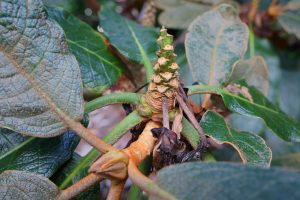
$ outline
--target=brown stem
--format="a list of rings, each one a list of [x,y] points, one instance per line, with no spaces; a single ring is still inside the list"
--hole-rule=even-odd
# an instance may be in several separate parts
[[[150,195],[152,195],[158,197],[159,199],[166,200],[172,200],[177,199],[169,193],[162,189],[153,181],[144,175],[140,172],[135,164],[132,160],[129,161],[128,170],[128,174],[133,183],[134,183]]]
[[[100,151],[100,152],[105,153],[111,150],[116,150],[116,148],[109,144],[108,144],[99,138],[90,130],[86,128],[81,124],[67,117],[63,119],[65,120],[65,121],[72,130],[89,144]]]
[[[87,189],[88,188],[97,183],[98,183],[104,179],[104,177],[93,173],[90,174],[77,182],[71,186],[62,191],[58,198],[58,200],[67,200],[72,198],[76,196]]]
[[[186,104],[183,99],[179,94],[178,96],[177,94],[176,99],[180,106],[186,114],[188,118],[191,122],[199,134],[201,139],[201,143],[203,147],[205,147],[207,146],[207,142],[206,137],[204,132],[200,126],[194,115],[190,110]]]
[[[111,184],[107,198],[107,200],[117,200],[121,199],[122,192],[125,184],[125,181],[121,181],[113,180],[112,179]]]
[[[204,99],[201,105],[202,107],[207,109],[208,108],[211,106],[211,100],[210,102],[211,94],[205,94],[204,97]]]
[[[168,108],[168,101],[166,97],[164,97],[162,101],[162,105],[163,121],[163,127],[168,128],[166,129],[170,129],[169,125],[169,121]]]

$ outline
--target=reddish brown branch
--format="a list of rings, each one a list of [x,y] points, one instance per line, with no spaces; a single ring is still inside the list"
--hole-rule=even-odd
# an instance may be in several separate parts
[[[58,200],[66,200],[71,199],[87,189],[93,185],[97,184],[98,183],[102,180],[104,179],[104,177],[93,173],[90,174],[77,182],[73,185],[69,187],[62,191],[58,198]]]
[[[125,184],[125,181],[121,181],[113,180],[112,179],[111,184],[107,198],[107,200],[117,200],[121,199],[122,192]]]
[[[176,99],[180,106],[186,114],[188,118],[191,122],[199,134],[201,139],[201,143],[202,147],[206,147],[207,145],[207,140],[204,132],[200,126],[194,115],[190,110],[187,105],[184,101],[182,97],[179,94],[178,96],[177,94]]]

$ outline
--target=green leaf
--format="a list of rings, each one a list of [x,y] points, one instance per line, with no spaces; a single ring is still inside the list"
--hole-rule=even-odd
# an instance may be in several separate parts
[[[133,62],[145,65],[148,74],[153,74],[152,63],[156,58],[156,52],[158,48],[156,41],[158,34],[158,29],[148,27],[144,27],[140,25],[135,22],[128,19],[115,12],[111,7],[111,5],[106,5],[112,2],[108,2],[101,7],[100,18],[100,25],[104,32],[104,34],[108,39],[111,45],[113,45],[120,53]],[[148,77],[149,80],[152,77]]]
[[[67,125],[60,120],[67,117],[78,121],[82,118],[83,110],[82,86],[79,67],[75,57],[69,52],[63,31],[56,22],[49,20],[41,0],[29,1],[18,0],[14,1],[9,1],[5,0],[0,2],[0,61],[0,97],[0,127],[6,127],[22,134],[43,137],[49,137],[58,135],[67,130]]]
[[[184,0],[154,0],[155,6],[160,9],[165,10],[172,8],[174,8],[178,6],[182,5],[187,2]]]
[[[43,0],[43,1],[46,6],[57,7],[61,7],[65,10],[71,13],[77,13],[84,9],[85,5],[83,4],[85,3],[80,0]]]
[[[200,143],[200,138],[199,134],[192,124],[184,117],[183,116],[182,123],[182,133],[181,133],[191,145],[194,148],[192,149],[196,149]]]
[[[222,116],[212,111],[207,111],[204,115],[201,120],[201,126],[206,134],[218,143],[221,144],[228,144],[237,150],[243,162],[253,165],[260,166],[270,166],[272,155],[270,148],[268,147],[263,139],[257,135],[246,132],[240,131],[235,130],[228,126]]]
[[[235,65],[232,72],[230,77],[229,82],[233,82],[237,80],[243,79],[246,80],[247,84],[253,86],[254,86],[258,89],[266,96],[267,96],[268,92],[268,68],[265,61],[263,57],[259,56],[255,56],[247,60],[241,60],[237,63]]]
[[[64,163],[70,158],[74,150],[79,142],[79,137],[70,131],[65,132],[63,135],[51,138],[42,138],[26,137],[22,136],[18,133],[5,129],[0,129],[0,144],[2,148],[0,150],[0,172],[7,170],[17,170],[34,172],[45,176],[49,177]]]
[[[71,159],[58,171],[57,171],[51,179],[56,185],[60,185],[64,181],[66,177],[70,176],[70,172],[72,172],[73,168],[77,166],[80,162],[82,158],[81,156],[75,153],[74,153]],[[77,200],[82,199],[99,199],[100,195],[100,185],[96,184],[80,194],[76,197]],[[78,181],[82,178],[88,175],[88,170],[89,166],[85,166],[76,176],[72,177],[72,181],[66,186],[70,186]]]
[[[39,199],[55,200],[60,193],[60,191],[55,184],[50,181],[45,177],[36,174],[25,172],[17,171],[11,170],[13,171],[6,171],[0,174],[0,197],[5,200],[12,199],[36,200]]]
[[[123,65],[110,51],[104,42],[104,37],[99,33],[94,30],[87,24],[83,22],[74,16],[65,11],[61,9],[57,9],[49,8],[48,11],[49,17],[50,17],[59,23],[64,30],[67,38],[68,45],[70,50],[75,56],[79,64],[81,71],[84,87],[96,94],[100,93],[109,86],[113,85],[119,78],[122,74]]]
[[[200,199],[227,200],[237,199],[250,200],[277,200],[288,199],[295,200],[300,198],[299,185],[300,187],[300,177],[299,173],[276,169],[269,169],[250,166],[237,164],[223,163],[213,163],[192,162],[170,166],[163,169],[158,172],[157,181],[160,186],[165,190],[171,193],[179,199],[197,200]]]
[[[217,85],[226,81],[232,70],[233,64],[243,57],[246,52],[249,32],[246,25],[240,21],[236,10],[230,4],[220,4],[217,8],[205,13],[194,20],[188,29],[188,33],[186,37],[185,45],[187,58],[191,68],[193,80],[210,85]]]
[[[168,28],[177,29],[183,29],[187,28],[196,17],[202,14],[206,11],[210,9],[210,7],[208,6],[193,3],[187,2],[182,5],[169,9],[168,9],[159,15],[159,21],[161,25],[163,25]]]
[[[13,148],[17,145],[25,141],[29,138],[27,137],[25,137],[20,134],[17,133],[11,130],[3,128],[0,128],[0,154],[2,158],[2,155]]]
[[[292,9],[287,9],[287,10],[282,13],[281,14],[278,18],[279,25],[280,24],[283,28],[284,30],[291,34],[294,34],[299,40],[300,38],[300,9],[298,6],[297,9],[293,9],[293,8],[295,8],[290,6]],[[295,1],[293,2],[298,2],[296,1]]]
[[[216,94],[221,95],[226,106],[230,111],[243,115],[261,118],[272,131],[284,140],[289,141],[300,142],[300,123],[281,111],[276,107],[269,102],[267,98],[262,95],[258,90],[253,87],[249,86],[248,89],[243,90],[248,91],[247,95],[251,97],[251,99],[247,98],[241,94],[234,94],[229,92],[228,90],[221,87],[213,86],[197,85],[199,86],[189,86],[189,95],[199,93],[212,93]]]
[[[277,159],[272,160],[272,166],[283,167],[281,168],[295,169],[300,170],[300,153],[295,153],[291,154],[288,154],[284,156],[276,158]]]

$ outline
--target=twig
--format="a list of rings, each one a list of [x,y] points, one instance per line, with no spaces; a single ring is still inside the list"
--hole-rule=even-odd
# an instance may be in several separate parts
[[[84,126],[70,118],[66,116],[64,119],[64,120],[72,130],[89,144],[99,150],[100,152],[105,153],[111,150],[116,150],[116,148],[109,144],[108,144],[99,138],[90,130],[84,127]]]
[[[170,129],[169,125],[169,121],[168,108],[168,101],[166,97],[164,97],[162,101],[162,105],[163,119],[163,127],[168,128],[166,129]]]
[[[194,115],[190,110],[187,105],[184,101],[182,97],[178,94],[176,97],[176,99],[180,106],[186,114],[188,118],[191,122],[199,134],[201,139],[201,144],[204,149],[207,145],[207,140],[204,132],[200,126]]]
[[[179,107],[176,112],[175,115],[172,126],[172,131],[176,133],[177,135],[178,140],[180,137],[180,133],[182,130],[182,119],[183,117],[182,108]]]
[[[107,198],[107,200],[117,200],[121,199],[122,192],[125,184],[125,181],[112,180],[111,183],[111,184]]]
[[[58,200],[66,200],[71,199],[87,189],[88,188],[97,183],[98,183],[104,179],[104,177],[93,173],[90,174],[77,182],[73,185],[69,187],[62,191],[58,198]]]

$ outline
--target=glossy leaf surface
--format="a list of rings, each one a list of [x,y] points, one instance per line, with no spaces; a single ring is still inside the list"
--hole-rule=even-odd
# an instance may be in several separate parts
[[[201,126],[206,134],[218,143],[221,144],[229,144],[238,151],[239,155],[243,162],[251,165],[262,166],[270,166],[272,155],[270,148],[266,144],[264,140],[259,136],[251,133],[240,131],[233,129],[227,125],[223,117],[215,112],[211,111],[207,111],[204,115],[201,120]]]
[[[108,39],[111,45],[113,45],[120,53],[133,62],[143,64],[147,67],[152,67],[152,61],[156,60],[156,56],[155,52],[159,49],[157,45],[156,40],[158,36],[158,30],[154,28],[144,27],[124,17],[119,14],[112,8],[114,6],[107,4],[102,7],[100,14],[100,25],[102,29],[103,27],[104,34]]]
[[[75,56],[79,64],[81,70],[84,87],[93,92],[98,94],[102,92],[105,88],[114,84],[118,79],[122,73],[123,64],[110,52],[104,41],[104,37],[98,32],[94,30],[87,24],[77,18],[71,14],[61,9],[57,9],[49,8],[48,11],[50,17],[59,23],[64,30],[67,38],[68,45],[70,50]]]
[[[225,104],[227,108],[233,112],[243,115],[261,118],[271,130],[284,140],[289,141],[300,142],[300,123],[283,112],[277,107],[271,104],[266,97],[253,87],[250,86],[243,90],[247,92],[248,98],[240,94],[235,94],[230,92],[226,89],[219,87],[214,87],[201,85],[189,87],[189,94],[204,93],[213,93],[221,95]],[[251,99],[248,99],[250,95]]]
[[[65,162],[70,158],[79,141],[79,137],[70,131],[65,132],[63,135],[51,138],[38,138],[21,136],[20,134],[6,129],[0,129],[0,144],[2,148],[0,150],[0,172],[7,170],[15,170],[28,171],[43,175],[49,177]]]

